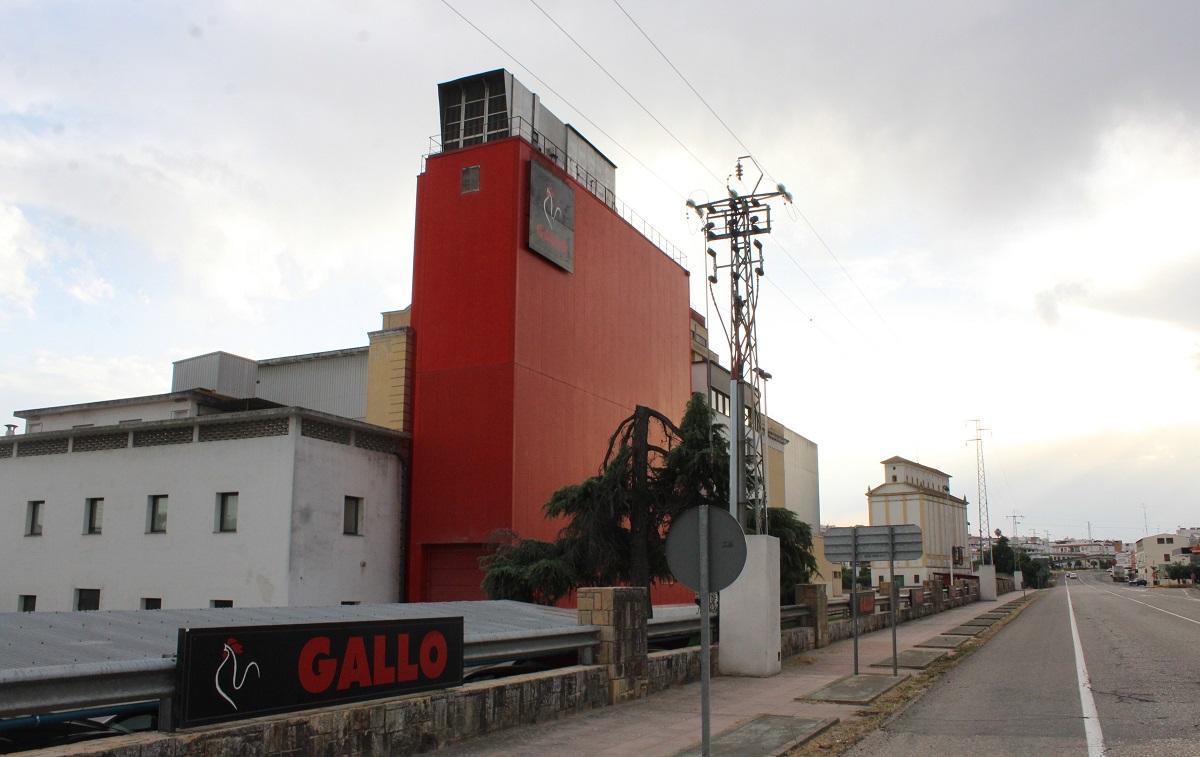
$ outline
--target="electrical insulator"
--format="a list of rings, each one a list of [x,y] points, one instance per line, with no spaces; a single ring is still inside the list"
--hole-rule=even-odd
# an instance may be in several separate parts
[[[740,182],[743,177],[743,167],[742,163],[739,159],[735,169],[736,177]]]

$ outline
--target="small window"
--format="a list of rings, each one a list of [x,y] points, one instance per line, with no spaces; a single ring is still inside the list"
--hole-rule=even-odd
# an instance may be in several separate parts
[[[75,589],[75,609],[78,611],[92,611],[99,610],[100,604],[100,589]]]
[[[36,433],[41,431],[43,426],[41,422],[35,423],[27,423],[26,429],[26,433]]]
[[[35,611],[36,605],[36,595],[19,595],[18,611],[23,612],[31,612]]]
[[[476,165],[462,168],[460,193],[477,192],[480,188],[480,166]]]
[[[43,532],[43,525],[42,523],[45,501],[28,501],[27,506],[25,535],[30,536],[40,536]]]
[[[362,535],[363,531],[363,501],[361,497],[346,496],[344,499],[343,533],[347,535]]]
[[[233,608],[233,601],[225,599],[215,599],[210,601],[210,608]]]
[[[168,495],[150,495],[148,502],[147,521],[146,533],[166,533],[167,519]]]
[[[238,492],[226,492],[217,494],[217,532],[236,532],[238,515]]]
[[[159,610],[162,606],[162,602],[161,598],[155,597],[143,597],[140,601],[140,606],[142,610]]]
[[[894,473],[891,477],[891,481],[893,482],[897,482],[897,477]]]
[[[84,534],[97,535],[102,533],[103,504],[104,498],[89,498],[85,500],[85,525]]]
[[[1164,538],[1160,537],[1157,538],[1157,543],[1160,544],[1164,544],[1165,542]]]
[[[913,581],[914,585],[918,585],[922,582],[918,574],[913,576]]]
[[[347,601],[342,601],[339,603],[343,606],[355,606],[360,604],[360,601],[354,600]]]

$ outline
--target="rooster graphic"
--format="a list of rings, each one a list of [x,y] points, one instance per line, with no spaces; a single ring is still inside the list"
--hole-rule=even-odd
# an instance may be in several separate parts
[[[548,223],[551,224],[556,220],[561,224],[563,217],[563,211],[561,205],[556,207],[554,203],[554,195],[552,187],[546,187],[546,195],[543,202],[543,211]]]
[[[257,677],[261,678],[261,671],[257,662],[251,662],[243,669],[240,681],[238,677],[238,655],[243,652],[242,646],[236,639],[231,637],[225,643],[223,649],[223,658],[214,675],[214,683],[217,693],[224,699],[237,711],[237,705],[222,687],[220,679],[222,670],[232,659],[233,664],[230,679],[234,693],[241,690],[249,673],[253,669]]]

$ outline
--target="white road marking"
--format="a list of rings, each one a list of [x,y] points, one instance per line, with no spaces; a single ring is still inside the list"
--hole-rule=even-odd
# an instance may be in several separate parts
[[[1085,665],[1082,647],[1079,635],[1069,586],[1067,586],[1067,597],[1071,631],[1074,650],[1077,677],[1088,752],[1089,757],[1105,757],[1105,748],[1098,713],[1092,693],[1090,679]]]
[[[1126,600],[1137,603],[1175,617],[1195,624],[1200,625],[1200,621],[1180,615],[1176,614],[1143,601],[1131,598],[1105,589],[1100,590]]]

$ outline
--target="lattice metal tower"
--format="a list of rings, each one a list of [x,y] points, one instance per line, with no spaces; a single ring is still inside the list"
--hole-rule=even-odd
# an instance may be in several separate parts
[[[986,476],[982,434],[990,429],[981,427],[981,419],[971,419],[975,426],[975,437],[966,441],[975,443],[977,460],[977,488],[979,543],[979,555],[980,563],[984,564],[985,551],[984,544],[986,539],[988,562],[994,565],[994,548],[988,506]]]
[[[730,351],[730,511],[746,529],[752,516],[758,533],[766,533],[767,484],[765,474],[766,417],[762,409],[764,384],[771,376],[759,367],[756,316],[760,278],[764,275],[762,243],[753,237],[771,233],[771,209],[767,200],[780,196],[788,203],[793,198],[781,184],[773,191],[759,192],[763,174],[751,156],[742,156],[736,161],[735,176],[741,184],[745,169],[742,161],[749,161],[760,174],[748,195],[727,186],[728,198],[704,204],[687,203],[704,222],[706,249],[706,270],[711,298],[718,303],[719,270],[728,270],[727,318],[718,304],[718,314],[727,337]],[[729,240],[729,263],[721,263],[719,254],[707,244],[720,240]],[[748,388],[749,400],[743,398]]]

